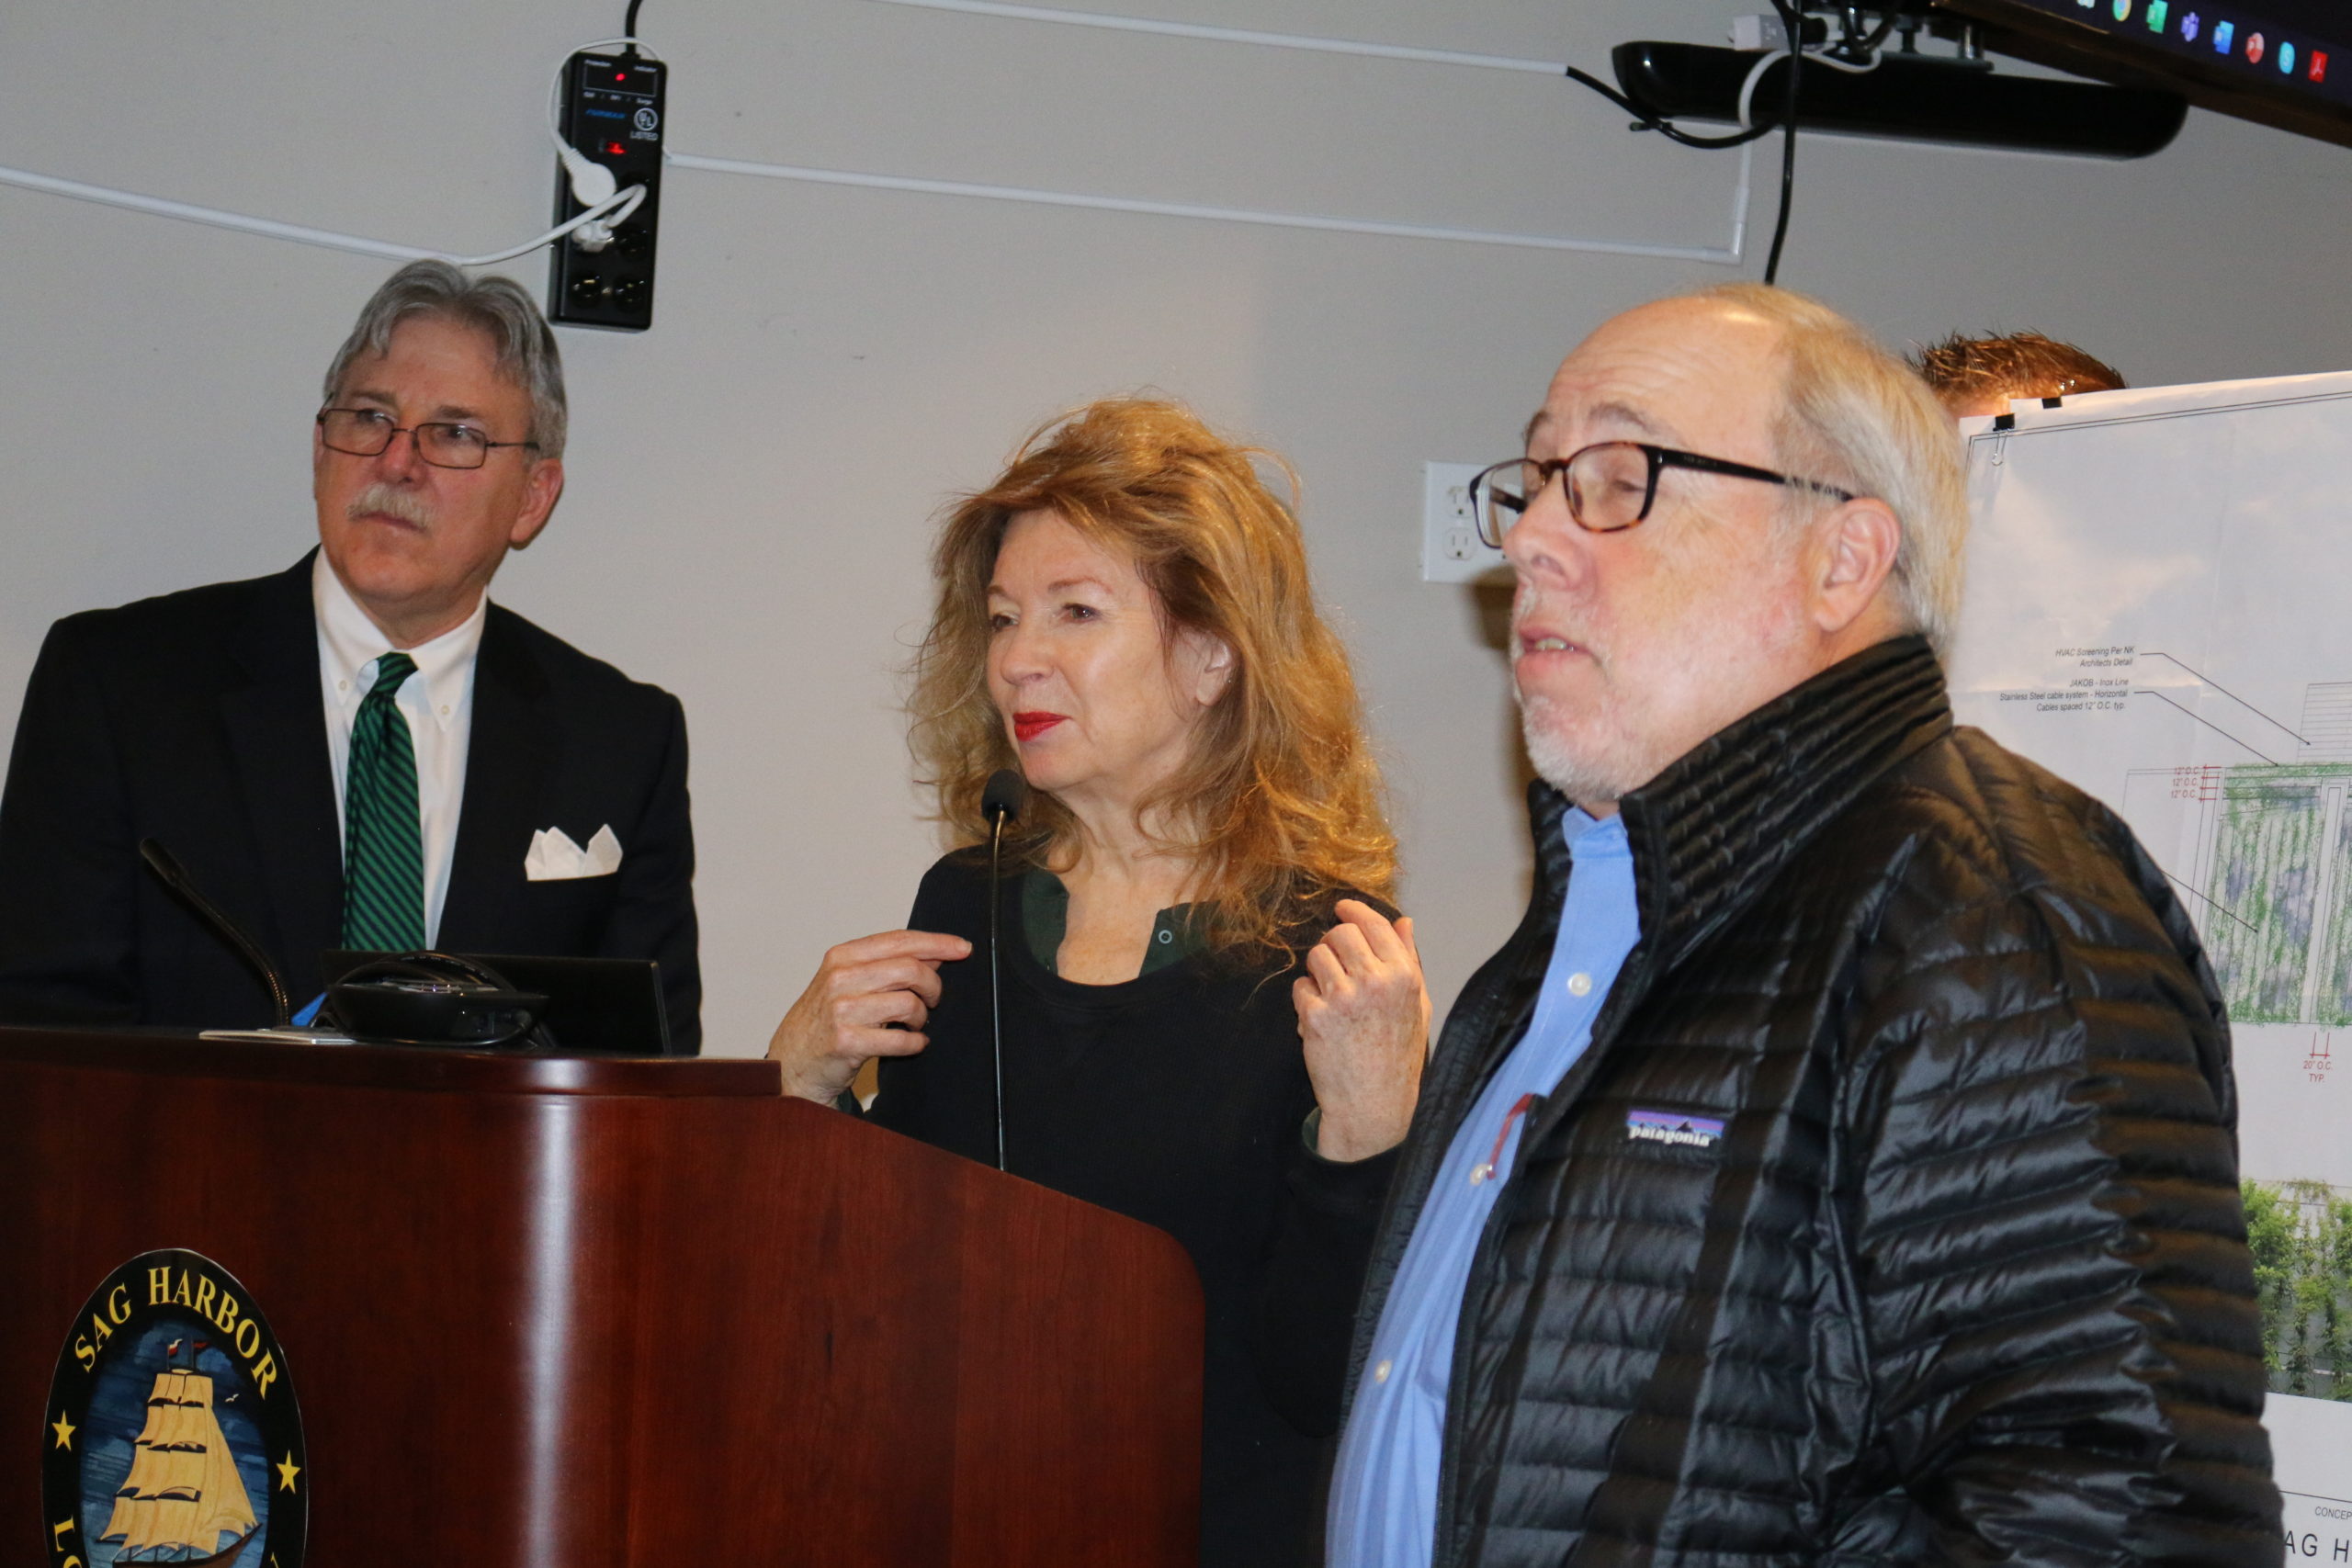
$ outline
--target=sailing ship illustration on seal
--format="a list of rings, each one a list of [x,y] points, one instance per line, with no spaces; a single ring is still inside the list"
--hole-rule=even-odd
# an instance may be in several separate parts
[[[59,1348],[40,1430],[42,1523],[51,1549],[41,1561],[64,1568],[141,1568],[165,1562],[187,1568],[304,1568],[311,1478],[299,1401],[287,1359],[251,1290],[215,1260],[188,1249],[152,1248],[115,1266],[87,1297]],[[15,1551],[0,1548],[0,1559],[14,1564]]]
[[[114,1564],[168,1562],[189,1568],[228,1568],[257,1529],[258,1519],[214,1409],[214,1378],[192,1370],[172,1366],[158,1373],[146,1401],[145,1421],[134,1443],[131,1469],[116,1494],[112,1512],[98,1540],[116,1548]],[[175,1339],[165,1354],[176,1355],[180,1344]]]

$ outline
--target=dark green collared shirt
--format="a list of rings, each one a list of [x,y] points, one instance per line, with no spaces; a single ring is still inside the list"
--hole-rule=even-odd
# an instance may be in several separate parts
[[[1069,897],[1066,886],[1056,874],[1040,868],[1026,872],[1021,892],[1021,919],[1024,939],[1033,956],[1048,973],[1057,973],[1058,949],[1066,936]],[[1194,921],[1195,905],[1186,904],[1162,908],[1157,915],[1138,977],[1207,950]]]

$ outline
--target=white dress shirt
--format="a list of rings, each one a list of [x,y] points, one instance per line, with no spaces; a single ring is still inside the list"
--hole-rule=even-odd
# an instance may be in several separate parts
[[[407,721],[415,755],[421,822],[426,945],[436,944],[463,800],[476,663],[486,616],[486,594],[465,623],[407,652],[418,667],[395,694],[395,704]],[[389,639],[349,594],[321,551],[314,559],[312,586],[324,709],[340,838],[346,851],[345,793],[351,735],[360,702],[373,687],[379,656],[391,649]]]

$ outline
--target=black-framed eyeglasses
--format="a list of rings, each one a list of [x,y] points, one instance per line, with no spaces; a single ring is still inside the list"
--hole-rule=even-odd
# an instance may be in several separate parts
[[[474,469],[483,467],[491,451],[503,447],[538,447],[537,441],[495,442],[478,427],[459,423],[432,422],[411,427],[399,427],[389,413],[374,409],[329,408],[321,411],[316,419],[323,444],[331,450],[352,456],[373,457],[384,453],[399,434],[412,434],[418,457],[429,465],[456,469]]]
[[[1857,498],[1840,488],[1739,463],[1640,442],[1614,441],[1587,446],[1564,459],[1513,458],[1490,466],[1472,478],[1470,491],[1481,538],[1490,547],[1500,547],[1504,536],[1555,477],[1563,477],[1570,516],[1584,530],[1599,533],[1621,531],[1645,521],[1655,505],[1660,473],[1670,467],[1818,492],[1846,502]]]

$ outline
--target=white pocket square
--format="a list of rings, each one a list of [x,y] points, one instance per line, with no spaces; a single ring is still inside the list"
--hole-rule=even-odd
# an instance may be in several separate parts
[[[535,831],[526,858],[525,870],[528,881],[566,880],[608,875],[617,871],[623,857],[622,846],[608,824],[598,829],[584,850],[557,827]]]

